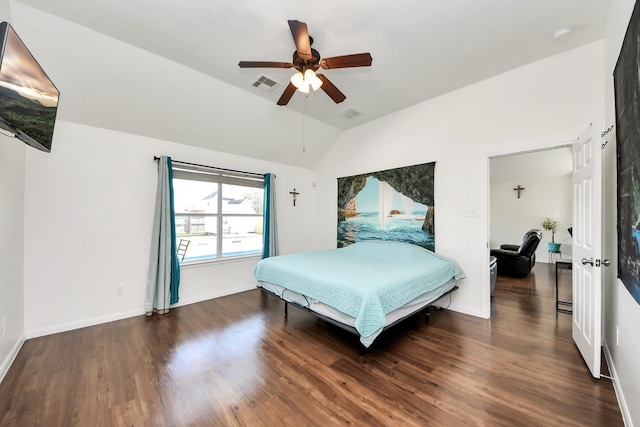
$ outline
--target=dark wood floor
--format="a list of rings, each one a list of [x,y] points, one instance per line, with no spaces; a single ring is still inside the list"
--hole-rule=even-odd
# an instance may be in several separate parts
[[[293,307],[285,319],[282,302],[257,290],[175,309],[163,317],[139,317],[27,341],[0,386],[0,426],[278,426],[349,425],[370,426],[539,425],[614,426],[623,424],[610,380],[593,380],[571,340],[571,315],[555,312],[554,275],[546,264],[538,264],[529,278],[519,280],[499,278],[492,302],[492,319],[485,320],[453,312],[432,310],[428,321],[419,314],[383,334],[368,352],[361,357],[356,337]],[[564,271],[563,288],[570,289],[570,272]],[[461,286],[479,286],[469,281]]]

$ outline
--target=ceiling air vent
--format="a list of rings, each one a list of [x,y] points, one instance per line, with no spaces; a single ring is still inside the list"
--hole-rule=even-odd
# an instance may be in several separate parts
[[[364,112],[356,107],[351,106],[337,112],[336,114],[341,116],[347,119],[352,119],[361,115],[365,113]]]
[[[257,79],[252,85],[253,87],[258,88],[265,92],[270,93],[274,92],[277,89],[282,86],[281,84],[264,75],[260,75]]]

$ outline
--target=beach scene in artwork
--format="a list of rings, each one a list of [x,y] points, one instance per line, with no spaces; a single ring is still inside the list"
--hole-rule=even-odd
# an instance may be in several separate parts
[[[370,240],[387,240],[411,243],[433,250],[435,246],[434,236],[422,230],[428,210],[427,206],[417,202],[397,191],[389,184],[374,177],[368,176],[364,187],[355,197],[351,199],[344,210],[344,219],[338,222],[338,247],[343,247],[359,241]]]

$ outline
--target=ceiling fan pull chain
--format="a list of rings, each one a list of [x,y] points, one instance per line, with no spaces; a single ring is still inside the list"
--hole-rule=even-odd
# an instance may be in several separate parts
[[[306,99],[306,95],[303,99],[302,112],[303,117],[302,118],[302,153],[306,152],[305,141],[305,111]]]

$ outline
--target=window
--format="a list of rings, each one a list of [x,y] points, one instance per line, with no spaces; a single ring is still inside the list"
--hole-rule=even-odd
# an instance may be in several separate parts
[[[262,254],[263,245],[262,235],[263,221],[263,175],[229,171],[173,162],[174,209],[175,213],[177,242],[188,240],[189,244],[181,262],[208,261],[242,256]]]

